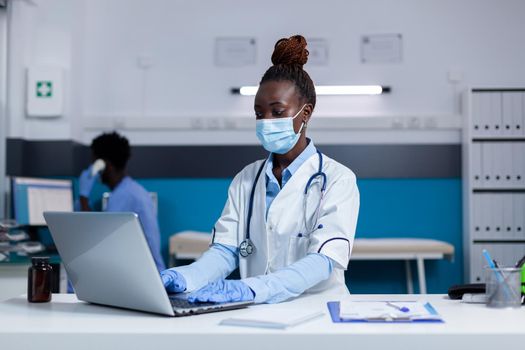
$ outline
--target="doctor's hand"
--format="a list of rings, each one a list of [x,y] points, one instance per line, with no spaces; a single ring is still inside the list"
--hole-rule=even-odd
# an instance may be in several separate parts
[[[99,175],[98,173],[94,175],[92,175],[92,167],[93,165],[90,166],[81,173],[79,180],[79,194],[84,197],[89,198],[89,196],[96,180],[98,179]]]
[[[255,295],[248,285],[239,280],[218,280],[218,281],[210,283],[198,290],[189,294],[188,297],[188,301],[193,302],[228,302],[251,301],[255,299]]]
[[[171,269],[166,269],[168,270],[161,271],[160,275],[165,288],[167,292],[172,293],[178,293],[186,291],[186,281],[184,277],[180,273],[176,271]]]

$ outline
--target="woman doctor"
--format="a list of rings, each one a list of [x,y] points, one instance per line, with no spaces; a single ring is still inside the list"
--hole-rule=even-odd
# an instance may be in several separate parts
[[[255,99],[256,133],[263,147],[270,153],[267,159],[254,162],[237,174],[229,187],[228,198],[222,213],[213,230],[210,248],[193,264],[161,271],[161,276],[166,289],[169,293],[190,292],[188,300],[201,302],[254,301],[258,303],[277,303],[307,292],[329,291],[336,293],[348,293],[345,283],[344,275],[351,253],[359,209],[359,195],[354,172],[318,151],[312,141],[306,137],[307,127],[316,103],[315,85],[302,67],[308,60],[305,37],[297,35],[277,42],[272,57],[272,65],[262,77]],[[224,280],[238,266],[240,270],[241,280]]]

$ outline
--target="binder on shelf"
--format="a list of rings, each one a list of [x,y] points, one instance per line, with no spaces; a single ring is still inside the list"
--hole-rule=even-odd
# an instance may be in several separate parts
[[[505,156],[503,152],[502,142],[492,143],[491,147],[493,148],[493,154],[494,184],[494,188],[500,188],[504,187],[505,182],[504,181],[504,158]]]
[[[485,244],[476,243],[472,243],[470,251],[470,282],[473,283],[483,282],[483,263],[481,259],[482,255],[481,256],[481,251],[485,248]]]
[[[490,239],[492,236],[493,227],[492,222],[492,216],[490,213],[491,208],[489,199],[491,195],[485,193],[480,195],[480,200],[481,204],[480,217],[481,228],[480,233],[480,238],[485,239]]]
[[[520,165],[520,172],[518,175],[518,187],[523,188],[525,188],[525,142],[520,142],[516,144],[519,152],[519,156],[518,157]]]
[[[506,92],[502,94],[502,123],[504,135],[513,135],[514,131],[514,123],[515,125],[514,116],[514,108],[515,108],[514,104],[515,96],[512,94]]]
[[[524,228],[525,222],[525,194],[521,193],[512,193],[513,199],[513,217],[514,227],[516,239],[525,239],[525,226]]]
[[[482,194],[477,193],[472,195],[472,208],[471,212],[472,217],[471,224],[471,230],[473,239],[481,239],[483,230],[484,230],[484,226],[481,221],[482,201]]]
[[[491,128],[491,132],[490,130],[489,136],[499,136],[503,135],[502,124],[502,93],[498,92],[494,92],[489,94],[490,98],[490,114],[489,121]]]
[[[524,179],[525,171],[525,142],[512,142],[512,149],[513,173],[513,182],[515,188],[520,188],[525,187],[525,177]]]
[[[513,161],[512,143],[508,142],[503,142],[500,144],[501,148],[502,169],[501,173],[502,177],[502,186],[506,188],[511,188],[515,187],[514,183],[514,179],[512,175]]]
[[[486,142],[482,142],[481,145],[482,168],[481,172],[482,176],[481,181],[482,179],[482,187],[485,188],[489,187],[491,183],[491,174],[489,174],[491,166],[490,151],[489,149],[488,151],[488,145]]]
[[[516,147],[518,150],[517,160],[519,161],[520,166],[520,170],[517,178],[518,182],[517,187],[521,188],[525,188],[525,142],[516,142]]]
[[[512,243],[514,244],[510,244],[509,261],[505,264],[508,266],[515,266],[518,261],[525,255],[525,244],[521,243]]]
[[[502,96],[502,110],[503,120],[505,135],[512,136],[522,136],[523,105],[523,93],[519,92],[504,92]]]
[[[478,216],[478,220],[480,228],[480,229],[476,237],[476,239],[486,239],[490,230],[489,224],[489,220],[486,215],[486,205],[487,201],[485,200],[487,195],[486,193],[479,193],[478,196],[478,209],[479,207]]]
[[[482,173],[482,145],[479,141],[472,144],[471,163],[472,174],[471,178],[472,184],[474,188],[482,187],[483,182]]]
[[[492,131],[490,119],[491,107],[491,99],[490,93],[479,93],[479,101],[478,105],[480,110],[480,129],[479,136],[489,136]]]
[[[503,199],[502,203],[503,207],[503,218],[502,225],[504,237],[508,239],[517,239],[518,237],[514,229],[513,216],[514,218],[513,199],[513,193],[507,193],[503,195]]]
[[[525,136],[525,92],[523,92],[521,93],[522,99],[521,118],[518,117],[520,116],[516,116],[518,123],[517,125],[519,125],[518,129],[522,130],[521,131],[521,136]]]
[[[481,106],[481,99],[483,94],[479,93],[471,93],[471,124],[470,126],[472,134],[474,137],[482,135],[482,124],[481,115],[482,111]]]
[[[499,184],[500,174],[498,167],[499,163],[499,156],[497,152],[498,143],[494,142],[489,142],[488,144],[487,142],[487,147],[490,151],[489,150],[490,162],[490,184],[491,182],[490,188],[497,188]]]
[[[518,196],[520,203],[520,209],[519,209],[521,214],[520,216],[521,220],[519,221],[521,229],[521,230],[522,231],[518,230],[518,239],[524,240],[525,238],[525,193],[519,193]],[[525,255],[525,250],[522,250],[520,258],[524,255]]]
[[[492,144],[486,142],[482,144],[482,162],[483,170],[482,168],[483,180],[483,188],[492,188],[494,185],[493,174],[493,168],[494,158],[492,154],[493,150]]]
[[[512,99],[513,112],[513,116],[512,135],[514,136],[521,137],[525,136],[525,93],[521,92],[516,92]]]
[[[511,183],[513,188],[518,188],[520,183],[519,175],[520,171],[519,151],[518,143],[511,143],[510,148],[511,146],[511,157],[512,161],[511,178]]]
[[[489,198],[490,214],[492,220],[493,234],[495,239],[506,239],[503,228],[503,198],[504,194],[500,193],[496,193],[494,194],[490,194]]]

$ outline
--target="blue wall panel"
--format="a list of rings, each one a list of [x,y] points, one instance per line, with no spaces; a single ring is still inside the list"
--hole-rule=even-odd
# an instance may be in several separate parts
[[[356,237],[365,238],[412,237],[437,239],[451,243],[455,248],[456,254],[453,262],[443,260],[426,262],[427,286],[429,293],[445,293],[448,287],[453,284],[462,283],[463,260],[462,247],[461,180],[457,179],[363,179],[358,181],[361,198],[361,205]],[[159,201],[159,220],[162,237],[162,252],[166,260],[168,256],[168,240],[171,234],[185,230],[193,230],[210,232],[221,212],[225,202],[230,179],[138,179],[148,191],[157,192]],[[347,273],[347,282],[352,293],[406,293],[406,282],[404,263],[383,261],[369,262],[357,261],[352,262]],[[92,198],[100,198],[103,191],[108,190],[99,184],[93,192]],[[417,276],[415,263],[413,266],[414,283],[417,292]]]
[[[361,238],[400,237],[428,238],[446,241],[455,247],[455,258],[453,262],[443,260],[426,262],[427,286],[429,293],[445,293],[450,285],[463,282],[462,214],[461,179],[365,179],[358,182],[361,195],[361,208],[356,236]],[[352,262],[348,272],[351,292],[358,293],[406,293],[404,262]],[[414,278],[417,277],[415,263],[412,268]]]

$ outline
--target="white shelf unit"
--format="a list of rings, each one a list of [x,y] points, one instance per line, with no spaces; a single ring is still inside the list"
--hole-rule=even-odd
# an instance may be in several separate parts
[[[464,235],[465,281],[471,283],[484,282],[483,269],[487,264],[481,253],[483,249],[487,249],[500,266],[513,266],[525,253],[525,88],[468,88],[463,97],[464,122],[462,147],[463,159],[463,213]]]

